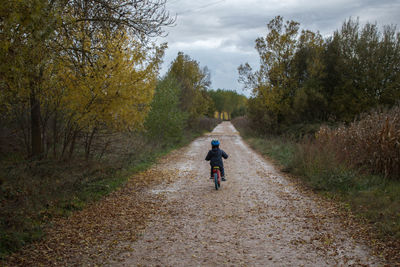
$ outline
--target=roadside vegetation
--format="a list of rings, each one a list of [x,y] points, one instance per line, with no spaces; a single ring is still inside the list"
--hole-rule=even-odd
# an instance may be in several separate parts
[[[385,26],[381,32],[376,24],[359,25],[358,20],[350,19],[344,22],[341,29],[334,32],[332,36],[324,38],[318,33],[300,29],[296,21],[285,21],[279,16],[269,22],[267,36],[256,39],[256,48],[260,56],[260,68],[254,71],[248,63],[239,66],[240,81],[253,93],[248,102],[248,112],[246,116],[233,119],[233,123],[253,148],[270,157],[282,167],[282,171],[289,172],[302,179],[308,186],[330,198],[337,200],[354,213],[371,231],[367,234],[385,244],[385,257],[392,262],[399,262],[400,236],[400,109],[398,104],[400,100],[400,34],[395,26]]]
[[[399,148],[395,146],[387,147],[382,139],[382,134],[385,130],[385,125],[381,128],[377,125],[382,124],[379,117],[392,115],[398,107],[388,112],[376,113],[354,123],[348,127],[343,127],[328,130],[323,126],[315,136],[308,136],[299,140],[282,135],[261,135],[248,128],[248,119],[244,117],[235,118],[232,122],[252,148],[271,159],[280,167],[281,171],[289,173],[302,180],[307,186],[329,198],[340,202],[345,210],[351,211],[361,223],[368,226],[367,237],[379,240],[375,245],[384,252],[387,259],[394,262],[399,261],[398,254],[400,246],[400,181],[396,173],[398,166],[391,165],[391,161],[398,161]],[[372,159],[378,157],[376,152],[369,155],[364,154],[369,145],[378,146],[384,148],[377,160],[369,160],[367,165],[362,160],[368,157]],[[373,143],[367,143],[373,141],[367,136],[361,136],[352,131],[363,131],[366,125],[376,129],[376,132],[367,131],[376,138]],[[391,137],[399,143],[400,123],[390,125],[398,133]],[[388,167],[382,169],[382,162],[388,162],[393,168],[390,176]],[[385,243],[384,248],[380,246],[378,242]],[[349,157],[354,157],[355,161],[351,161]],[[348,133],[342,136],[343,131]],[[371,116],[377,120],[371,120]]]

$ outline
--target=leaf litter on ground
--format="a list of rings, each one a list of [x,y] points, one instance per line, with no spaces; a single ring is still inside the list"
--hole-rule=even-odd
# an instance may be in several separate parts
[[[97,202],[88,205],[84,210],[78,211],[67,218],[63,217],[56,218],[47,230],[45,239],[27,246],[23,249],[13,254],[4,262],[5,266],[93,266],[105,264],[109,261],[117,258],[123,253],[129,252],[132,248],[128,245],[140,237],[148,222],[151,215],[158,212],[162,206],[164,198],[163,194],[152,194],[146,189],[165,183],[171,183],[177,175],[174,170],[158,170],[153,168],[133,176],[126,185]]]

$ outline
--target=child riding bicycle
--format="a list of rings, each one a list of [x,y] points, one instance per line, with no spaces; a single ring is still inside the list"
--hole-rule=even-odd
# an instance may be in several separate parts
[[[222,158],[226,159],[229,157],[228,156],[224,151],[219,148],[220,142],[217,140],[212,140],[211,144],[213,149],[209,150],[209,151],[205,159],[205,160],[210,161],[211,171],[211,175],[210,179],[213,179],[213,167],[217,166],[220,168],[222,179],[222,181],[226,181],[224,173],[223,161]]]

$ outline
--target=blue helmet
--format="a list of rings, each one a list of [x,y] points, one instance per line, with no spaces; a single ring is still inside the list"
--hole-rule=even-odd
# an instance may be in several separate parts
[[[211,143],[212,146],[219,146],[220,144],[219,140],[212,140]]]

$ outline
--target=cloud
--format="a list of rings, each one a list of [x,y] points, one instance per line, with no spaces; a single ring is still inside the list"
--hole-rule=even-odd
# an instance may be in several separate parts
[[[240,64],[248,62],[256,68],[259,61],[254,45],[255,39],[267,33],[266,26],[269,21],[277,15],[281,15],[287,20],[294,20],[299,22],[302,28],[318,31],[325,36],[331,35],[335,30],[340,28],[343,22],[350,17],[355,18],[359,17],[360,23],[375,22],[380,26],[400,23],[400,1],[396,0],[317,0],[208,0],[196,3],[188,0],[171,0],[166,4],[171,14],[178,14],[175,27],[165,29],[170,33],[164,41],[168,42],[169,48],[166,52],[162,73],[166,72],[170,63],[180,50],[199,62],[203,66],[208,66],[212,75],[212,87],[232,89],[240,91],[241,86],[237,82],[237,68]]]

